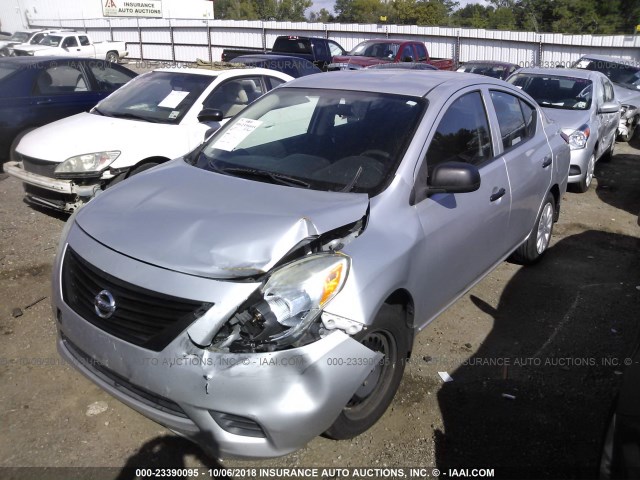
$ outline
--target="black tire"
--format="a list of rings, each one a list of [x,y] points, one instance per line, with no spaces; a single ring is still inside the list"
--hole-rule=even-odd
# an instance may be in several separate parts
[[[0,57],[6,57],[10,56],[9,51],[7,48],[2,48],[4,49],[0,49]]]
[[[555,200],[552,194],[549,192],[537,217],[533,228],[527,240],[515,250],[512,256],[512,260],[518,263],[525,264],[532,264],[538,262],[547,249],[549,245],[552,233],[555,214]]]
[[[410,341],[409,331],[405,324],[405,317],[402,307],[385,304],[380,310],[371,328],[360,334],[358,340],[373,350],[382,351],[385,355],[384,359],[379,362],[324,435],[329,438],[340,440],[352,438],[364,432],[377,422],[387,409],[394,397],[403,375]],[[376,381],[373,386],[366,382]]]
[[[18,133],[11,144],[8,155],[8,161],[19,161],[16,157],[16,149],[21,140],[24,136],[32,131],[38,127],[33,127],[20,131],[22,132]]]
[[[119,56],[117,52],[113,51],[109,51],[109,53],[108,51],[105,58],[107,62],[118,63],[119,61]]]

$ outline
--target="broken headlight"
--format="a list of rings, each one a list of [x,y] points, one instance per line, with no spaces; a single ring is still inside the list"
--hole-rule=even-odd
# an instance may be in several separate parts
[[[304,345],[318,339],[320,327],[319,317],[323,309],[343,287],[350,269],[350,258],[344,254],[334,253],[321,253],[307,256],[283,266],[271,273],[265,282],[218,332],[214,338],[210,348],[215,351],[242,352],[266,352]]]

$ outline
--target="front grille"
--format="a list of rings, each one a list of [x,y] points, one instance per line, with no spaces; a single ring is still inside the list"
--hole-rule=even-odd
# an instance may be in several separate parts
[[[188,419],[188,417],[180,406],[173,401],[142,388],[135,385],[94,359],[75,345],[66,337],[62,336],[64,344],[75,359],[112,387],[141,402],[158,410]]]
[[[14,55],[17,56],[29,56],[29,54],[25,51],[18,50],[14,50]]]
[[[233,434],[257,438],[266,438],[264,431],[260,425],[254,421],[248,418],[236,415],[214,411],[209,412],[219,426],[226,431]]]
[[[23,167],[25,171],[43,176],[50,178],[54,178],[54,174],[55,168],[61,163],[46,161],[22,155],[21,156]]]
[[[119,279],[91,265],[67,246],[62,269],[62,293],[65,303],[79,315],[100,329],[125,341],[155,351],[161,351],[180,333],[212,307],[213,303],[207,303],[170,296],[139,287]],[[108,318],[103,318],[97,314],[96,298],[100,292],[107,290],[111,294],[116,308]]]
[[[65,194],[42,188],[26,183],[24,185],[25,193],[28,201],[34,200],[33,201],[38,204],[43,203],[48,206],[54,206],[63,211],[68,201],[72,203],[74,195]]]

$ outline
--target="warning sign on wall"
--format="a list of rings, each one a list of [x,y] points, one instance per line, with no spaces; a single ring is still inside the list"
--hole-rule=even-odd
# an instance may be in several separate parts
[[[161,0],[101,0],[102,4],[103,16],[108,17],[134,17],[161,18],[163,17]]]

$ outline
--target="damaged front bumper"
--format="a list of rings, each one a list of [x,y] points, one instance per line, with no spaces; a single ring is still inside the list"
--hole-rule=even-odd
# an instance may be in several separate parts
[[[52,178],[25,170],[21,162],[12,161],[5,164],[5,172],[25,183],[25,197],[28,202],[68,213],[72,213],[97,194],[101,190],[100,179],[95,179],[95,183],[81,185],[71,180],[64,180]]]
[[[370,350],[340,330],[334,330],[323,338],[302,347],[267,353],[217,353],[197,346],[189,335],[190,325],[159,352],[135,345],[109,333],[86,320],[64,301],[61,267],[64,255],[58,255],[54,271],[52,299],[59,330],[58,349],[61,355],[82,373],[112,395],[149,418],[196,442],[212,456],[254,458],[279,456],[295,451],[330,427],[352,396],[382,357],[381,353]],[[97,268],[111,275],[134,272],[141,288],[157,291],[172,286],[174,295],[183,297],[187,291],[215,306],[195,323],[215,321],[209,313],[215,311],[223,315],[253,286],[186,275],[145,264],[102,247],[77,228],[71,228],[69,243],[80,256],[89,257]]]
[[[628,137],[633,134],[637,125],[637,108],[633,106],[627,105],[623,105],[617,131],[618,136]]]

